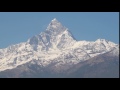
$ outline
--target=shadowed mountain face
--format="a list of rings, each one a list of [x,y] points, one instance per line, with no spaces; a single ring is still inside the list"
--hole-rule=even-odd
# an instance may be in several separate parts
[[[75,65],[64,65],[60,67],[59,67],[58,71],[54,70],[56,69],[55,65],[57,64],[55,63],[53,63],[48,66],[43,68],[44,67],[40,67],[40,65],[29,65],[29,63],[25,65],[22,65],[14,69],[10,70],[8,70],[0,72],[0,77],[7,78],[32,78],[30,77],[35,78],[119,78],[119,57],[117,56],[113,56],[109,55],[110,53],[110,52],[108,53],[104,53],[106,54],[99,55],[88,60],[83,62],[81,62]]]
[[[44,32],[42,32],[38,35],[36,35],[29,39],[25,42],[10,46],[6,48],[2,49],[0,49],[0,77],[15,78],[29,78],[31,77],[36,78],[40,77],[41,78],[48,78],[52,77],[53,78],[57,77],[62,78],[62,77],[67,78],[72,77],[77,78],[77,77],[81,78],[100,77],[98,78],[105,77],[118,77],[119,75],[119,45],[107,40],[103,39],[98,39],[95,41],[79,41],[75,40],[75,39],[68,29],[68,28],[64,27],[57,19],[53,19],[48,26]]]
[[[73,78],[77,77],[80,78],[78,77],[83,78],[119,78],[119,57],[117,56],[108,56],[109,53],[105,53],[107,54],[100,55],[92,58],[86,61],[79,63],[71,68],[66,72],[70,73],[68,75],[68,77],[75,77]]]

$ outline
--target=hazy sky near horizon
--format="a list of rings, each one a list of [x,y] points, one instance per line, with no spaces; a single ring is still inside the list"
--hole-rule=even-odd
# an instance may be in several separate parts
[[[94,41],[100,38],[103,39],[109,40],[116,43],[119,43],[119,12],[0,12],[0,48],[4,48],[11,45],[26,41],[33,36],[38,34],[44,31],[45,30],[52,19],[55,18],[71,31],[74,36],[77,40],[81,40]]]

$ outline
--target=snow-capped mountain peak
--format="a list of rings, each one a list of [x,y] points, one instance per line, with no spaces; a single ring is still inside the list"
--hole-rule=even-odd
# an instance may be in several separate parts
[[[56,49],[60,49],[65,48],[74,44],[75,41],[72,34],[69,32],[68,28],[64,27],[56,18],[52,20],[45,31],[40,33],[39,35],[33,36],[30,40],[29,38],[28,43],[32,45],[34,49],[34,50],[38,50],[38,48],[42,50],[46,50],[56,48]]]
[[[96,42],[107,41],[109,40],[101,39],[97,39]]]
[[[65,31],[67,28],[62,25],[55,17],[53,20],[52,19],[48,26],[46,30],[47,31],[56,32],[60,32],[58,33]]]
[[[107,47],[108,46],[113,47],[117,45],[117,44],[114,43],[108,40],[102,39],[98,39],[94,42],[97,43],[102,44]]]
[[[58,21],[55,17],[52,21],[51,19],[51,22],[58,22]]]
[[[118,45],[112,42],[108,41],[104,39],[99,39],[94,42],[86,41],[76,41],[73,37],[73,36],[66,27],[61,24],[55,17],[49,24],[46,30],[37,35],[36,35],[29,39],[27,40],[29,41],[18,44],[14,45],[4,49],[0,49],[0,71],[5,71],[3,70],[15,68],[20,65],[25,64],[29,62],[32,64],[37,62],[37,64],[42,66],[46,66],[56,61],[58,66],[62,64],[75,64],[89,59],[100,54],[102,54],[110,51],[114,49],[114,48],[116,49],[115,51],[116,53],[118,49]]]

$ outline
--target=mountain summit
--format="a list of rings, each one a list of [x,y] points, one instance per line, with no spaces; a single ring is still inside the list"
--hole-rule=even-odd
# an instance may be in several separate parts
[[[108,41],[104,39],[99,39],[94,42],[95,41],[79,41],[75,40],[73,36],[68,29],[64,26],[55,18],[49,23],[49,24],[45,31],[41,32],[40,34],[36,35],[31,38],[26,42],[21,43],[14,45],[8,47],[3,49],[0,49],[0,71],[4,71],[9,69],[9,70],[17,68],[20,66],[28,68],[31,66],[35,65],[35,67],[38,66],[41,68],[45,68],[51,66],[52,66],[52,70],[54,67],[54,71],[60,72],[61,70],[65,70],[69,68],[72,65],[76,65],[76,64],[81,62],[86,61],[96,56],[111,52],[110,56],[113,52],[114,54],[112,55],[118,56],[118,45],[112,42]],[[25,68],[24,70],[26,70]]]
[[[46,30],[49,31],[56,32],[60,32],[61,30],[61,32],[66,30],[67,28],[62,25],[55,17],[53,20],[52,19],[48,26]]]
[[[63,26],[59,21],[58,23],[58,21],[56,18],[52,20],[48,26],[46,30],[38,35],[34,36],[28,41],[30,45],[31,44],[33,46],[34,50],[37,50],[38,47],[40,49],[41,47],[41,50],[47,50],[51,48],[58,49],[66,48],[67,47],[74,44],[75,41],[72,35],[68,30],[67,28]]]

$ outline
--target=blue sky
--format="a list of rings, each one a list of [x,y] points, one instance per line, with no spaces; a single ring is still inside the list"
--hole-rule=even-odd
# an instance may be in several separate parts
[[[61,22],[63,25],[69,29],[77,40],[81,40],[94,41],[98,39],[99,38],[109,40],[116,43],[119,43],[119,13],[117,12],[0,12],[0,48],[4,48],[10,45],[15,44],[26,41],[33,36],[38,34],[46,29],[47,26],[53,18],[57,18],[57,20]]]

